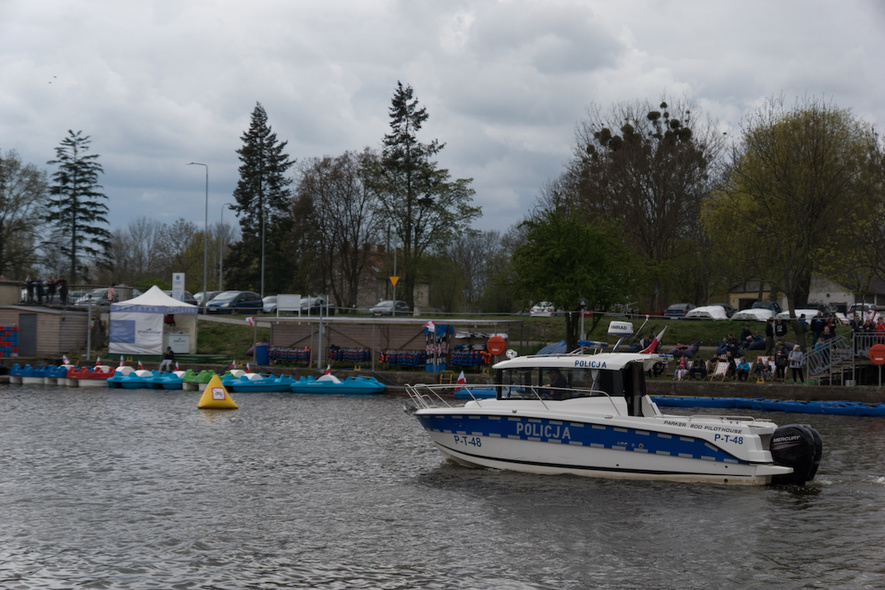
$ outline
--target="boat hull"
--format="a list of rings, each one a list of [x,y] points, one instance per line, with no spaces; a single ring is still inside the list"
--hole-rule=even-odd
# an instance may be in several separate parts
[[[791,473],[791,468],[773,465],[767,452],[760,455],[768,460],[758,462],[742,459],[725,449],[711,444],[707,437],[692,436],[690,432],[675,433],[672,428],[658,428],[648,418],[638,425],[636,420],[607,417],[561,420],[521,411],[516,415],[458,412],[454,409],[436,410],[416,410],[415,415],[445,458],[467,466],[494,468],[541,474],[568,474],[591,477],[718,483],[742,485],[765,485],[770,483],[772,476]],[[722,436],[737,437],[749,444],[759,439],[744,427],[730,424],[721,426]]]
[[[77,387],[82,388],[107,388],[109,387],[107,379],[99,378],[80,378],[76,379],[77,383]]]

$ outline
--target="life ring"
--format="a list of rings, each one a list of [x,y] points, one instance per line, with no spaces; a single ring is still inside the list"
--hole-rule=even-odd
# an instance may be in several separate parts
[[[490,354],[497,356],[503,353],[506,349],[506,342],[504,338],[500,336],[493,336],[488,339],[486,346]]]

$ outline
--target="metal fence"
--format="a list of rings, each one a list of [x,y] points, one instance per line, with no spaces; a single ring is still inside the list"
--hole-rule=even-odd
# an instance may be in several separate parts
[[[858,361],[866,361],[871,345],[885,343],[885,339],[882,335],[875,333],[854,333],[850,335],[844,335],[833,338],[809,350],[806,355],[806,364],[808,375],[817,378],[821,382],[848,384],[848,382],[855,383],[858,365]]]

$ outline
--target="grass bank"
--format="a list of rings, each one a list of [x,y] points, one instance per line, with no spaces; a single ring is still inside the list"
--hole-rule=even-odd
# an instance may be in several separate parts
[[[738,335],[745,324],[740,322],[695,320],[667,320],[660,318],[651,318],[641,331],[658,333],[666,326],[664,345],[665,350],[677,344],[691,344],[700,341],[702,346],[714,346],[730,333]],[[253,328],[244,323],[227,323],[199,320],[198,339],[198,353],[242,357],[253,344]],[[509,328],[511,341],[532,343],[521,353],[532,353],[545,344],[559,342],[565,338],[565,319],[560,317],[514,317],[508,319],[522,320],[522,324],[516,324]],[[603,318],[593,330],[588,333],[588,338],[613,343],[617,340],[607,335],[608,325],[612,319],[625,320],[625,318]],[[259,327],[257,331],[257,341],[270,339],[270,329]],[[764,331],[764,324],[760,322],[749,323],[751,331]],[[644,322],[644,318],[629,319],[637,332]],[[590,331],[592,324],[588,317],[585,321],[585,329]]]

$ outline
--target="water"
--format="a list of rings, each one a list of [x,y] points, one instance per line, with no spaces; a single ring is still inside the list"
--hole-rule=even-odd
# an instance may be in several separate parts
[[[624,482],[467,469],[444,463],[416,422],[400,410],[405,399],[274,394],[233,394],[241,409],[229,412],[197,410],[198,393],[2,386],[0,390],[0,582],[1,588],[211,588],[552,589],[575,588],[879,588],[885,586],[885,419],[830,416],[798,416],[821,431],[825,447],[818,479],[803,489]],[[798,421],[796,415],[766,415],[782,423]]]

